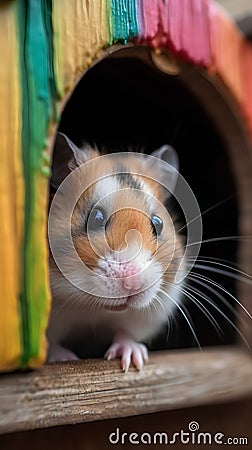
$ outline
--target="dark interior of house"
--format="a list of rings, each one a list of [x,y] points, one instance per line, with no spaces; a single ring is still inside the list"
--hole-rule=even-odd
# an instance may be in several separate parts
[[[177,150],[180,162],[180,171],[191,187],[198,201],[203,217],[203,240],[213,240],[202,244],[197,264],[204,264],[204,268],[194,267],[191,272],[207,277],[213,281],[207,281],[207,288],[191,280],[189,284],[203,293],[195,295],[199,303],[186,298],[182,306],[202,346],[229,344],[237,338],[237,333],[231,322],[235,324],[234,299],[223,291],[228,290],[234,297],[236,293],[235,279],[216,270],[231,271],[220,264],[235,266],[237,262],[237,241],[233,239],[214,240],[214,239],[238,235],[238,210],[235,181],[231,170],[228,151],[214,124],[210,119],[200,103],[179,80],[179,77],[164,74],[137,58],[113,58],[107,57],[88,70],[76,87],[63,112],[59,130],[63,132],[79,146],[85,141],[93,143],[109,152],[127,151],[129,147],[138,151],[143,148],[145,152],[149,153],[164,144],[170,144]],[[177,311],[172,330],[167,330],[149,345],[150,349],[181,348],[197,346],[195,337],[180,311]],[[221,284],[222,290],[215,283]],[[211,306],[210,301],[216,306]]]

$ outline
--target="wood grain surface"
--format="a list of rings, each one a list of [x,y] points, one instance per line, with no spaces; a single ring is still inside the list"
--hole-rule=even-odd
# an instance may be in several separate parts
[[[122,373],[118,361],[88,360],[75,362],[57,363],[46,365],[37,371],[4,375],[0,376],[0,431],[3,433],[68,424],[123,417],[200,405],[218,403],[241,398],[252,394],[252,360],[250,352],[246,352],[237,347],[207,349],[202,353],[196,350],[185,351],[157,352],[152,353],[149,361],[140,373],[131,367],[127,374]]]
[[[129,437],[130,433],[137,433],[139,441],[142,434],[147,432],[152,436],[157,432],[167,433],[171,440],[174,433],[182,429],[188,432],[190,422],[198,421],[199,427],[199,432],[211,433],[212,438],[220,431],[223,435],[223,445],[231,437],[241,438],[249,440],[247,445],[231,445],[227,448],[251,448],[252,437],[251,418],[252,398],[233,402],[188,408],[144,415],[100,421],[88,422],[76,425],[69,425],[0,435],[0,450],[106,450],[117,449],[132,450],[132,448],[143,449],[166,449],[170,448],[192,450],[205,448],[217,450],[222,447],[215,443],[213,438],[211,444],[203,445],[202,441],[198,446],[196,437],[195,443],[182,444],[178,439],[176,443],[170,445],[165,443],[149,444],[131,444]],[[109,435],[119,429],[118,443],[110,444]],[[122,433],[127,433],[124,439],[122,442]]]

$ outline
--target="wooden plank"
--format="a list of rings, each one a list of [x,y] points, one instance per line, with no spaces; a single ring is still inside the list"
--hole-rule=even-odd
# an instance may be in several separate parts
[[[64,450],[112,450],[112,447],[131,450],[134,446],[130,442],[129,434],[137,433],[136,439],[140,444],[135,443],[137,449],[145,450],[149,448],[161,450],[170,448],[192,450],[205,446],[198,436],[201,432],[210,433],[212,437],[211,441],[212,445],[206,443],[206,448],[221,449],[221,445],[214,444],[214,436],[218,433],[223,433],[223,445],[230,437],[243,438],[247,439],[249,444],[252,442],[251,411],[252,405],[252,398],[223,404],[203,406],[130,417],[125,418],[91,422],[76,425],[72,425],[1,435],[0,439],[0,450],[53,450],[57,449]],[[174,433],[183,430],[188,433],[190,422],[198,422],[199,430],[195,434],[194,445],[191,433],[188,444],[182,443],[178,437],[175,443],[170,445],[163,440],[163,445],[158,439],[154,445],[154,434],[162,432],[168,435],[170,441]],[[143,433],[148,433],[151,437],[152,444],[143,444],[141,437],[145,438]],[[244,439],[243,439],[240,446],[236,445],[236,448],[249,448]],[[112,433],[114,445],[110,442],[109,437]]]
[[[111,418],[116,418],[205,404],[228,401],[252,394],[252,362],[251,353],[246,352],[237,347],[208,349],[201,353],[197,350],[162,352],[151,353],[150,361],[140,373],[131,368],[127,374],[122,373],[119,366],[119,361],[90,360],[46,365],[34,372],[5,375],[0,376],[0,432],[3,433]]]

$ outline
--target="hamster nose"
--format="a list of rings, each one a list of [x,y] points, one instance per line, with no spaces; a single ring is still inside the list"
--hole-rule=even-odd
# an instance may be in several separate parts
[[[143,285],[143,280],[141,274],[142,273],[137,272],[133,273],[131,272],[125,274],[122,280],[123,287],[128,290],[138,291]]]

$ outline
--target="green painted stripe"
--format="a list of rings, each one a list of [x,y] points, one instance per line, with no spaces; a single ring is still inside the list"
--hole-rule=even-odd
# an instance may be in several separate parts
[[[25,183],[25,233],[23,245],[23,256],[22,291],[20,299],[23,331],[23,347],[22,364],[24,368],[29,359],[38,355],[41,338],[41,334],[45,318],[46,306],[46,295],[44,273],[44,269],[40,259],[41,249],[44,244],[45,237],[41,236],[41,241],[36,243],[36,229],[39,225],[36,200],[36,183],[43,170],[43,150],[46,145],[46,138],[49,121],[52,115],[52,105],[55,112],[55,85],[53,69],[52,38],[52,33],[50,16],[51,10],[51,1],[45,0],[29,0],[25,2],[19,1],[19,24],[21,48],[22,98],[22,142]],[[41,276],[39,280],[35,278],[41,266]]]
[[[28,188],[30,184],[29,167],[28,161],[26,157],[24,149],[28,149],[30,146],[30,127],[28,101],[28,84],[25,61],[26,57],[25,47],[27,14],[27,7],[21,2],[19,2],[19,12],[18,16],[19,20],[20,57],[21,73],[22,101],[22,153],[25,188],[25,201],[24,224],[24,238],[22,252],[23,259],[22,274],[22,282],[20,298],[21,324],[22,328],[21,332],[22,338],[22,346],[21,365],[25,366],[24,361],[28,360],[29,348],[29,332],[28,309],[26,290],[27,290],[26,283],[26,278],[24,275],[27,265],[25,248],[26,250],[27,238],[29,224],[28,215],[29,210],[28,206],[30,201],[29,200],[30,193]]]
[[[47,37],[48,53],[48,72],[50,87],[52,112],[53,116],[53,120],[58,120],[59,116],[57,105],[57,99],[58,95],[57,93],[56,78],[54,68],[54,54],[53,35],[52,12],[52,0],[46,0],[42,2],[43,14],[45,29]]]
[[[120,1],[116,0],[110,0],[111,5],[112,19],[112,24],[113,42],[123,41],[125,44],[129,38],[136,37],[138,34],[137,16],[136,9],[136,0],[124,0]]]
[[[134,37],[138,36],[139,32],[137,18],[137,8],[136,1],[138,0],[128,0],[129,19],[129,31],[130,37]]]

